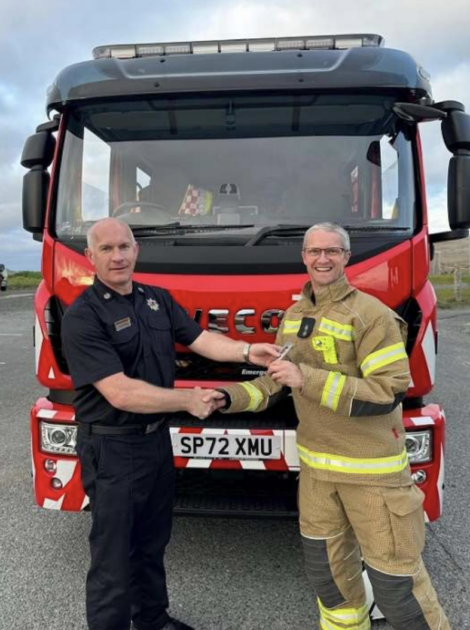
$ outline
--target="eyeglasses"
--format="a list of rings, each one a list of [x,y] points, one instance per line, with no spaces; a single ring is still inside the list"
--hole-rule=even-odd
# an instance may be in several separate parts
[[[322,252],[324,252],[327,258],[337,258],[341,257],[346,250],[345,248],[340,247],[318,248],[313,247],[311,248],[305,248],[302,250],[306,256],[313,257],[311,258],[316,258],[320,257]]]

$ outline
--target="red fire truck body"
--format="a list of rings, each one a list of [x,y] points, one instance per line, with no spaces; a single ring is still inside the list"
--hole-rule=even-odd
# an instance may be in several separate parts
[[[284,311],[296,300],[307,277],[300,260],[302,237],[309,224],[330,219],[346,226],[352,239],[352,258],[346,274],[353,285],[379,298],[408,322],[412,381],[402,411],[414,481],[425,493],[425,513],[430,522],[440,517],[443,499],[445,416],[440,405],[423,401],[434,386],[437,345],[436,297],[428,278],[433,241],[464,236],[470,224],[468,213],[470,124],[459,102],[433,103],[427,75],[407,54],[383,48],[377,35],[107,47],[96,49],[95,60],[64,69],[48,93],[48,112],[58,112],[52,121],[41,125],[25,146],[22,163],[29,170],[24,183],[24,226],[43,242],[42,281],[35,298],[35,343],[37,379],[49,392],[30,411],[35,501],[44,508],[78,511],[87,507],[75,451],[73,387],[60,345],[60,322],[64,311],[94,278],[84,254],[86,230],[99,218],[118,215],[131,226],[142,250],[134,279],[166,288],[204,328],[247,341],[273,341]],[[296,418],[290,401],[261,414],[215,415],[206,421],[175,413],[171,431],[181,486],[177,506],[182,510],[241,514],[295,512],[295,485],[299,464],[295,441]],[[418,122],[442,119],[444,140],[452,153],[449,202],[450,233],[429,236]],[[253,366],[212,365],[177,347],[177,387],[213,387],[225,382],[255,378],[261,371]]]

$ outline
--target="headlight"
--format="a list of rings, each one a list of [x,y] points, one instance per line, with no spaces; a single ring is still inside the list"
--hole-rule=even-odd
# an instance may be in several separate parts
[[[53,424],[44,422],[40,422],[40,446],[42,451],[53,453],[58,453],[70,455],[76,455],[76,451],[75,449],[76,443],[77,427],[65,424]]]
[[[429,462],[432,458],[432,430],[424,430],[417,432],[407,432],[405,442],[409,460],[411,464]]]

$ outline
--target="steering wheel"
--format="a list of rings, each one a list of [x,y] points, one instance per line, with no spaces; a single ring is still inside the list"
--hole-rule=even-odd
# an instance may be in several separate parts
[[[126,201],[115,208],[112,214],[113,217],[118,217],[128,213],[133,207],[139,207],[147,214],[151,213],[152,215],[157,216],[166,222],[170,222],[173,218],[169,211],[163,206],[154,202],[140,201]]]

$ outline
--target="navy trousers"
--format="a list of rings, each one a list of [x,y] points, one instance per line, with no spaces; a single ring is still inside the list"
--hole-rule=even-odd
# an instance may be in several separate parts
[[[86,589],[87,621],[89,630],[129,630],[131,619],[140,630],[160,630],[170,618],[167,613],[168,601],[164,563],[164,553],[171,534],[174,487],[174,470],[170,434],[167,426],[163,424],[156,431],[147,435],[134,435],[115,436],[87,435],[78,430],[77,451],[81,462],[83,487],[90,499],[92,526],[89,538],[90,543],[91,563],[87,578]]]

